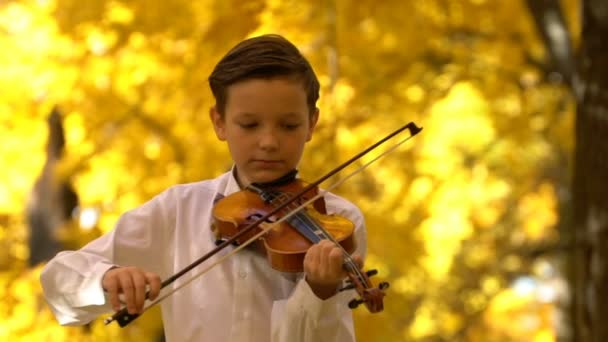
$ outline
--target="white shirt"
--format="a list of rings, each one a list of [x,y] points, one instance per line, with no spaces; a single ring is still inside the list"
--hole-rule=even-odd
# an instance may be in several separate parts
[[[301,274],[282,273],[272,269],[263,255],[251,250],[241,250],[188,285],[161,302],[163,322],[167,341],[237,341],[241,342],[296,341],[355,341],[352,314],[346,303],[357,295],[353,290],[343,291],[326,300],[317,298]],[[113,311],[101,285],[101,280],[105,272],[113,266],[135,266],[159,274],[162,280],[176,273],[215,247],[215,238],[210,229],[213,201],[218,194],[228,195],[240,189],[230,171],[215,179],[171,187],[140,207],[126,213],[119,219],[114,230],[90,243],[78,251],[59,252],[43,269],[41,279],[45,297],[59,323],[63,325],[77,325],[86,324],[101,315]],[[366,236],[362,214],[352,203],[327,192],[325,199],[328,214],[338,214],[355,222],[356,253],[364,257],[366,245]],[[178,286],[207,265],[234,248],[228,247],[169,286]]]

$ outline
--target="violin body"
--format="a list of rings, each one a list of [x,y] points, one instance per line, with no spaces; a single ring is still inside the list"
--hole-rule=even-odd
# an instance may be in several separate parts
[[[234,236],[241,230],[273,210],[277,204],[266,201],[256,192],[246,189],[223,198],[216,203],[213,209],[214,220],[212,228],[218,240],[225,240]],[[272,268],[282,272],[302,272],[304,256],[313,243],[290,224],[289,219],[273,226],[270,230],[254,243],[257,250],[265,254]],[[296,222],[314,220],[324,228],[349,253],[355,252],[356,244],[353,236],[354,230],[354,224],[349,220],[341,216],[326,214],[325,200],[321,197],[297,214]],[[257,228],[237,239],[236,243],[244,243],[258,233],[266,226],[281,218],[282,215],[288,212],[288,207],[262,224]],[[298,179],[286,185],[271,190],[284,196],[288,196],[304,188],[305,184]],[[298,203],[294,203],[294,207],[315,196],[318,192],[315,188],[302,196]]]

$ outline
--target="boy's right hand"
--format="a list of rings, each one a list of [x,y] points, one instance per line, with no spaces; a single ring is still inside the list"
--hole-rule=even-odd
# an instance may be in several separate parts
[[[144,303],[146,299],[146,292],[149,287],[149,292],[148,299],[153,300],[157,297],[160,291],[161,282],[160,278],[156,273],[148,272],[136,267],[117,267],[109,270],[105,273],[102,279],[102,287],[109,295],[112,307],[117,312],[120,308],[120,302],[119,295],[122,294],[129,314],[136,314],[142,312]]]

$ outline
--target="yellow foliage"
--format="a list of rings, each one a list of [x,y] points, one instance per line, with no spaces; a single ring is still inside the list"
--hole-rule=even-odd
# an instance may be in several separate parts
[[[425,90],[419,85],[413,85],[409,87],[408,87],[405,92],[405,96],[407,97],[410,102],[414,103],[422,101],[425,95]]]
[[[460,251],[462,240],[469,237],[472,232],[472,228],[469,222],[464,218],[456,213],[452,213],[444,216],[424,221],[420,227],[425,244],[427,256],[423,258],[423,263],[432,278],[437,281],[444,279],[449,271],[453,260],[454,255]]]
[[[56,236],[67,246],[76,248],[102,232],[110,231],[120,215],[171,185],[213,177],[231,166],[226,147],[216,140],[206,114],[213,102],[205,80],[214,64],[229,47],[245,37],[272,32],[283,34],[299,46],[318,72],[321,85],[321,120],[301,168],[303,174],[318,175],[409,120],[424,127],[422,133],[336,191],[358,204],[368,219],[368,265],[390,282],[385,312],[372,318],[360,310],[354,312],[359,341],[410,341],[447,339],[467,329],[466,337],[513,342],[527,338],[542,342],[556,339],[550,320],[552,306],[512,292],[501,272],[524,272],[528,259],[510,252],[510,241],[555,239],[558,216],[555,184],[545,178],[546,169],[564,169],[555,157],[571,152],[574,103],[562,86],[545,83],[543,71],[528,60],[546,55],[523,1],[357,1],[227,1],[134,1],[16,0],[0,4],[0,63],[4,66],[0,78],[0,204],[0,296],[7,299],[0,307],[0,340],[112,341],[149,340],[161,327],[158,312],[144,316],[134,329],[107,328],[98,319],[88,329],[59,327],[42,299],[38,282],[39,266],[28,271],[25,265],[28,256],[26,211],[31,189],[46,159],[46,116],[56,104],[62,110],[67,149],[57,169],[57,178],[67,178],[76,188],[82,208],[99,209],[98,225],[87,231],[73,223],[60,229]],[[581,27],[574,13],[578,0],[564,0],[565,15],[573,25],[573,38]],[[484,322],[467,323],[481,313]]]
[[[540,329],[534,333],[533,341],[536,342],[553,342],[557,340],[555,334],[555,332],[551,329],[544,328],[546,329]]]
[[[433,183],[431,177],[418,177],[410,184],[408,197],[413,204],[423,200],[428,197],[433,188]]]
[[[130,24],[135,16],[135,13],[133,13],[133,10],[124,4],[118,1],[110,1],[107,6],[106,12],[107,10],[106,16],[111,23],[122,24]]]
[[[117,40],[117,33],[105,31],[100,28],[93,26],[87,26],[83,28],[81,33],[85,36],[86,45],[90,51],[97,55],[103,55],[110,49],[114,46]]]
[[[556,197],[553,185],[544,183],[539,186],[538,192],[534,193],[530,193],[523,197],[519,204],[518,208],[519,214],[524,222],[523,227],[527,238],[532,241],[553,238],[557,235],[554,227],[558,219]]]
[[[494,329],[493,337],[498,337],[515,339],[519,336],[533,336],[533,341],[555,341],[555,335],[550,325],[554,314],[554,309],[549,305],[537,303],[531,293],[526,294],[522,293],[518,293],[513,290],[504,290],[492,300],[484,317],[486,323]]]
[[[430,132],[425,139],[428,144],[432,138],[442,137],[433,141],[442,146],[429,146],[432,151],[442,152],[441,147],[459,148],[466,152],[474,152],[482,148],[495,138],[495,132],[488,115],[489,110],[488,104],[483,95],[474,85],[468,82],[460,82],[452,86],[446,97],[433,105],[428,122]],[[441,154],[451,154],[444,152]]]
[[[410,327],[405,328],[406,337],[407,336],[417,339],[430,335],[436,328],[437,321],[433,318],[432,311],[428,306],[421,306],[416,312],[416,317],[413,323]]]
[[[490,296],[496,293],[500,290],[501,284],[498,278],[494,276],[489,276],[484,279],[482,283],[482,288],[485,294],[489,295]]]

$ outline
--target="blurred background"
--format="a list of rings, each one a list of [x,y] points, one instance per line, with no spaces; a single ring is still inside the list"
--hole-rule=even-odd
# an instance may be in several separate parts
[[[215,139],[207,113],[213,102],[206,80],[214,65],[229,48],[246,37],[267,33],[280,33],[295,43],[314,66],[322,85],[320,123],[301,164],[301,177],[312,180],[400,126],[413,120],[425,130],[388,156],[334,191],[356,203],[366,215],[369,238],[367,267],[380,271],[374,280],[391,282],[383,313],[371,315],[364,308],[354,311],[358,341],[569,341],[574,338],[567,264],[573,248],[568,241],[571,212],[576,97],[572,89],[573,56],[581,44],[581,15],[579,0],[548,1],[452,0],[403,1],[399,0],[254,0],[146,0],[7,0],[0,2],[0,299],[0,339],[6,341],[162,341],[162,323],[156,309],[125,329],[103,325],[102,318],[84,327],[60,327],[42,299],[38,277],[43,264],[62,249],[76,249],[112,228],[120,214],[140,204],[172,185],[215,177],[232,166],[226,147]]]

